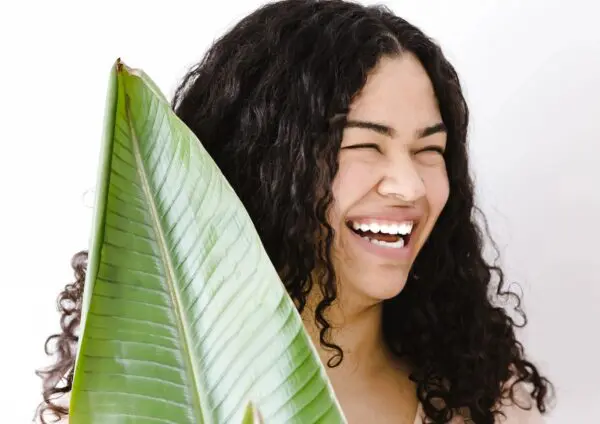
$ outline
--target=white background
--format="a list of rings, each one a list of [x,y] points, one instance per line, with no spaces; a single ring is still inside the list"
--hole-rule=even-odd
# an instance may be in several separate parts
[[[443,1],[391,0],[386,4],[438,40],[460,73],[472,111],[471,143],[481,202],[499,242],[510,281],[518,281],[523,286],[530,323],[522,336],[530,355],[552,379],[558,388],[558,402],[549,423],[593,422],[600,400],[600,328],[600,279],[597,273],[600,203],[600,31],[594,18],[600,16],[597,1],[551,0]],[[107,81],[110,67],[119,55],[131,66],[144,68],[169,97],[187,67],[199,59],[213,39],[261,2],[253,0],[143,2],[106,0],[93,3],[58,1],[21,1],[0,5],[0,261],[2,272],[2,294],[0,298],[1,354],[0,414],[2,423],[29,423],[41,390],[34,369],[47,363],[41,347],[45,338],[59,328],[54,300],[64,284],[72,279],[68,260],[75,251],[86,248],[92,212],[83,194],[94,187]]]

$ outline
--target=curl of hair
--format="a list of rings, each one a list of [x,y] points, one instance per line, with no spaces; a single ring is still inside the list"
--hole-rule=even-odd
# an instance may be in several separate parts
[[[68,408],[64,402],[60,402],[61,398],[71,391],[73,381],[75,358],[78,340],[77,332],[81,319],[82,297],[87,265],[87,252],[82,251],[75,254],[71,261],[75,281],[66,285],[57,300],[57,308],[60,314],[60,322],[61,332],[48,337],[44,345],[46,354],[50,356],[56,356],[56,361],[50,366],[35,373],[43,380],[43,402],[38,406],[37,415],[43,424],[60,421],[68,412]],[[47,421],[48,415],[52,416],[52,421]]]
[[[515,323],[502,308],[493,305],[493,295],[519,297],[505,289],[502,270],[486,261],[483,254],[485,224],[476,223],[473,185],[469,172],[467,141],[469,114],[457,73],[444,56],[439,46],[414,26],[380,6],[366,7],[355,3],[336,0],[288,0],[265,5],[242,20],[213,44],[201,61],[187,72],[172,101],[174,111],[202,142],[244,204],[271,259],[299,310],[305,309],[308,294],[316,285],[323,296],[315,311],[315,319],[320,328],[320,344],[334,351],[327,365],[335,368],[343,359],[343,350],[330,340],[330,326],[324,314],[337,297],[336,278],[331,259],[334,233],[326,218],[333,200],[330,186],[337,171],[337,158],[347,111],[381,58],[411,53],[418,58],[431,79],[449,136],[445,156],[451,195],[435,227],[413,266],[407,285],[399,295],[384,303],[383,324],[385,341],[394,352],[407,358],[415,368],[411,377],[417,384],[417,395],[430,422],[443,424],[465,408],[475,423],[493,424],[501,399],[515,400],[513,387],[519,382],[529,383],[538,410],[545,412],[550,383],[526,357],[514,333]]]

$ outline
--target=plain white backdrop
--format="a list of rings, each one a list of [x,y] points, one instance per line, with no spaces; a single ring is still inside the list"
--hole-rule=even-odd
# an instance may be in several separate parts
[[[454,0],[450,1],[390,0],[386,3],[397,13],[416,24],[440,42],[460,74],[472,112],[471,145],[481,207],[486,212],[501,249],[508,280],[521,283],[529,325],[521,334],[528,353],[557,386],[558,401],[548,423],[593,422],[600,396],[600,278],[596,270],[600,232],[600,52],[599,5],[593,0]],[[169,97],[188,66],[200,58],[213,39],[262,2],[255,0],[192,1],[174,0],[167,2],[108,0],[91,3],[59,0],[11,2],[0,6],[0,260],[2,272],[2,293],[0,297],[1,355],[0,415],[3,423],[28,423],[40,398],[40,383],[33,370],[49,362],[41,349],[45,338],[59,328],[54,298],[71,278],[69,262],[73,253],[87,247],[92,213],[84,193],[94,188],[109,68],[119,56],[130,66],[143,68]]]

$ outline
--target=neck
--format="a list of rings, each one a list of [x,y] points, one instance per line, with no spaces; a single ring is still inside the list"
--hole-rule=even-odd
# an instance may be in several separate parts
[[[326,367],[328,373],[333,382],[351,377],[363,378],[372,375],[390,363],[390,356],[385,345],[382,332],[382,302],[360,305],[356,302],[351,302],[347,299],[338,298],[334,303],[325,310],[324,317],[330,325],[327,341],[340,347],[343,351],[343,361],[339,366],[332,368]],[[315,311],[321,297],[310,294],[302,316],[305,327],[310,335],[324,365],[336,352],[323,347],[320,342],[320,329],[315,320]]]

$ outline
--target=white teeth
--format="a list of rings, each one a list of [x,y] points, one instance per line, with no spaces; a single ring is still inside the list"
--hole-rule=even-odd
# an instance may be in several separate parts
[[[399,233],[405,235],[410,234],[412,230],[413,224],[412,222],[406,222],[401,224],[399,229]]]
[[[352,222],[352,226],[355,230],[359,230],[365,232],[369,231],[375,233],[382,233],[394,235],[406,235],[411,234],[414,223],[412,222],[405,222],[398,224],[380,224],[376,222],[372,222],[368,224],[364,223]]]
[[[373,239],[366,237],[361,237],[363,238],[374,244],[385,247],[390,248],[394,248],[398,249],[404,247],[404,239],[400,238],[398,241],[394,242],[387,242],[375,239]]]

